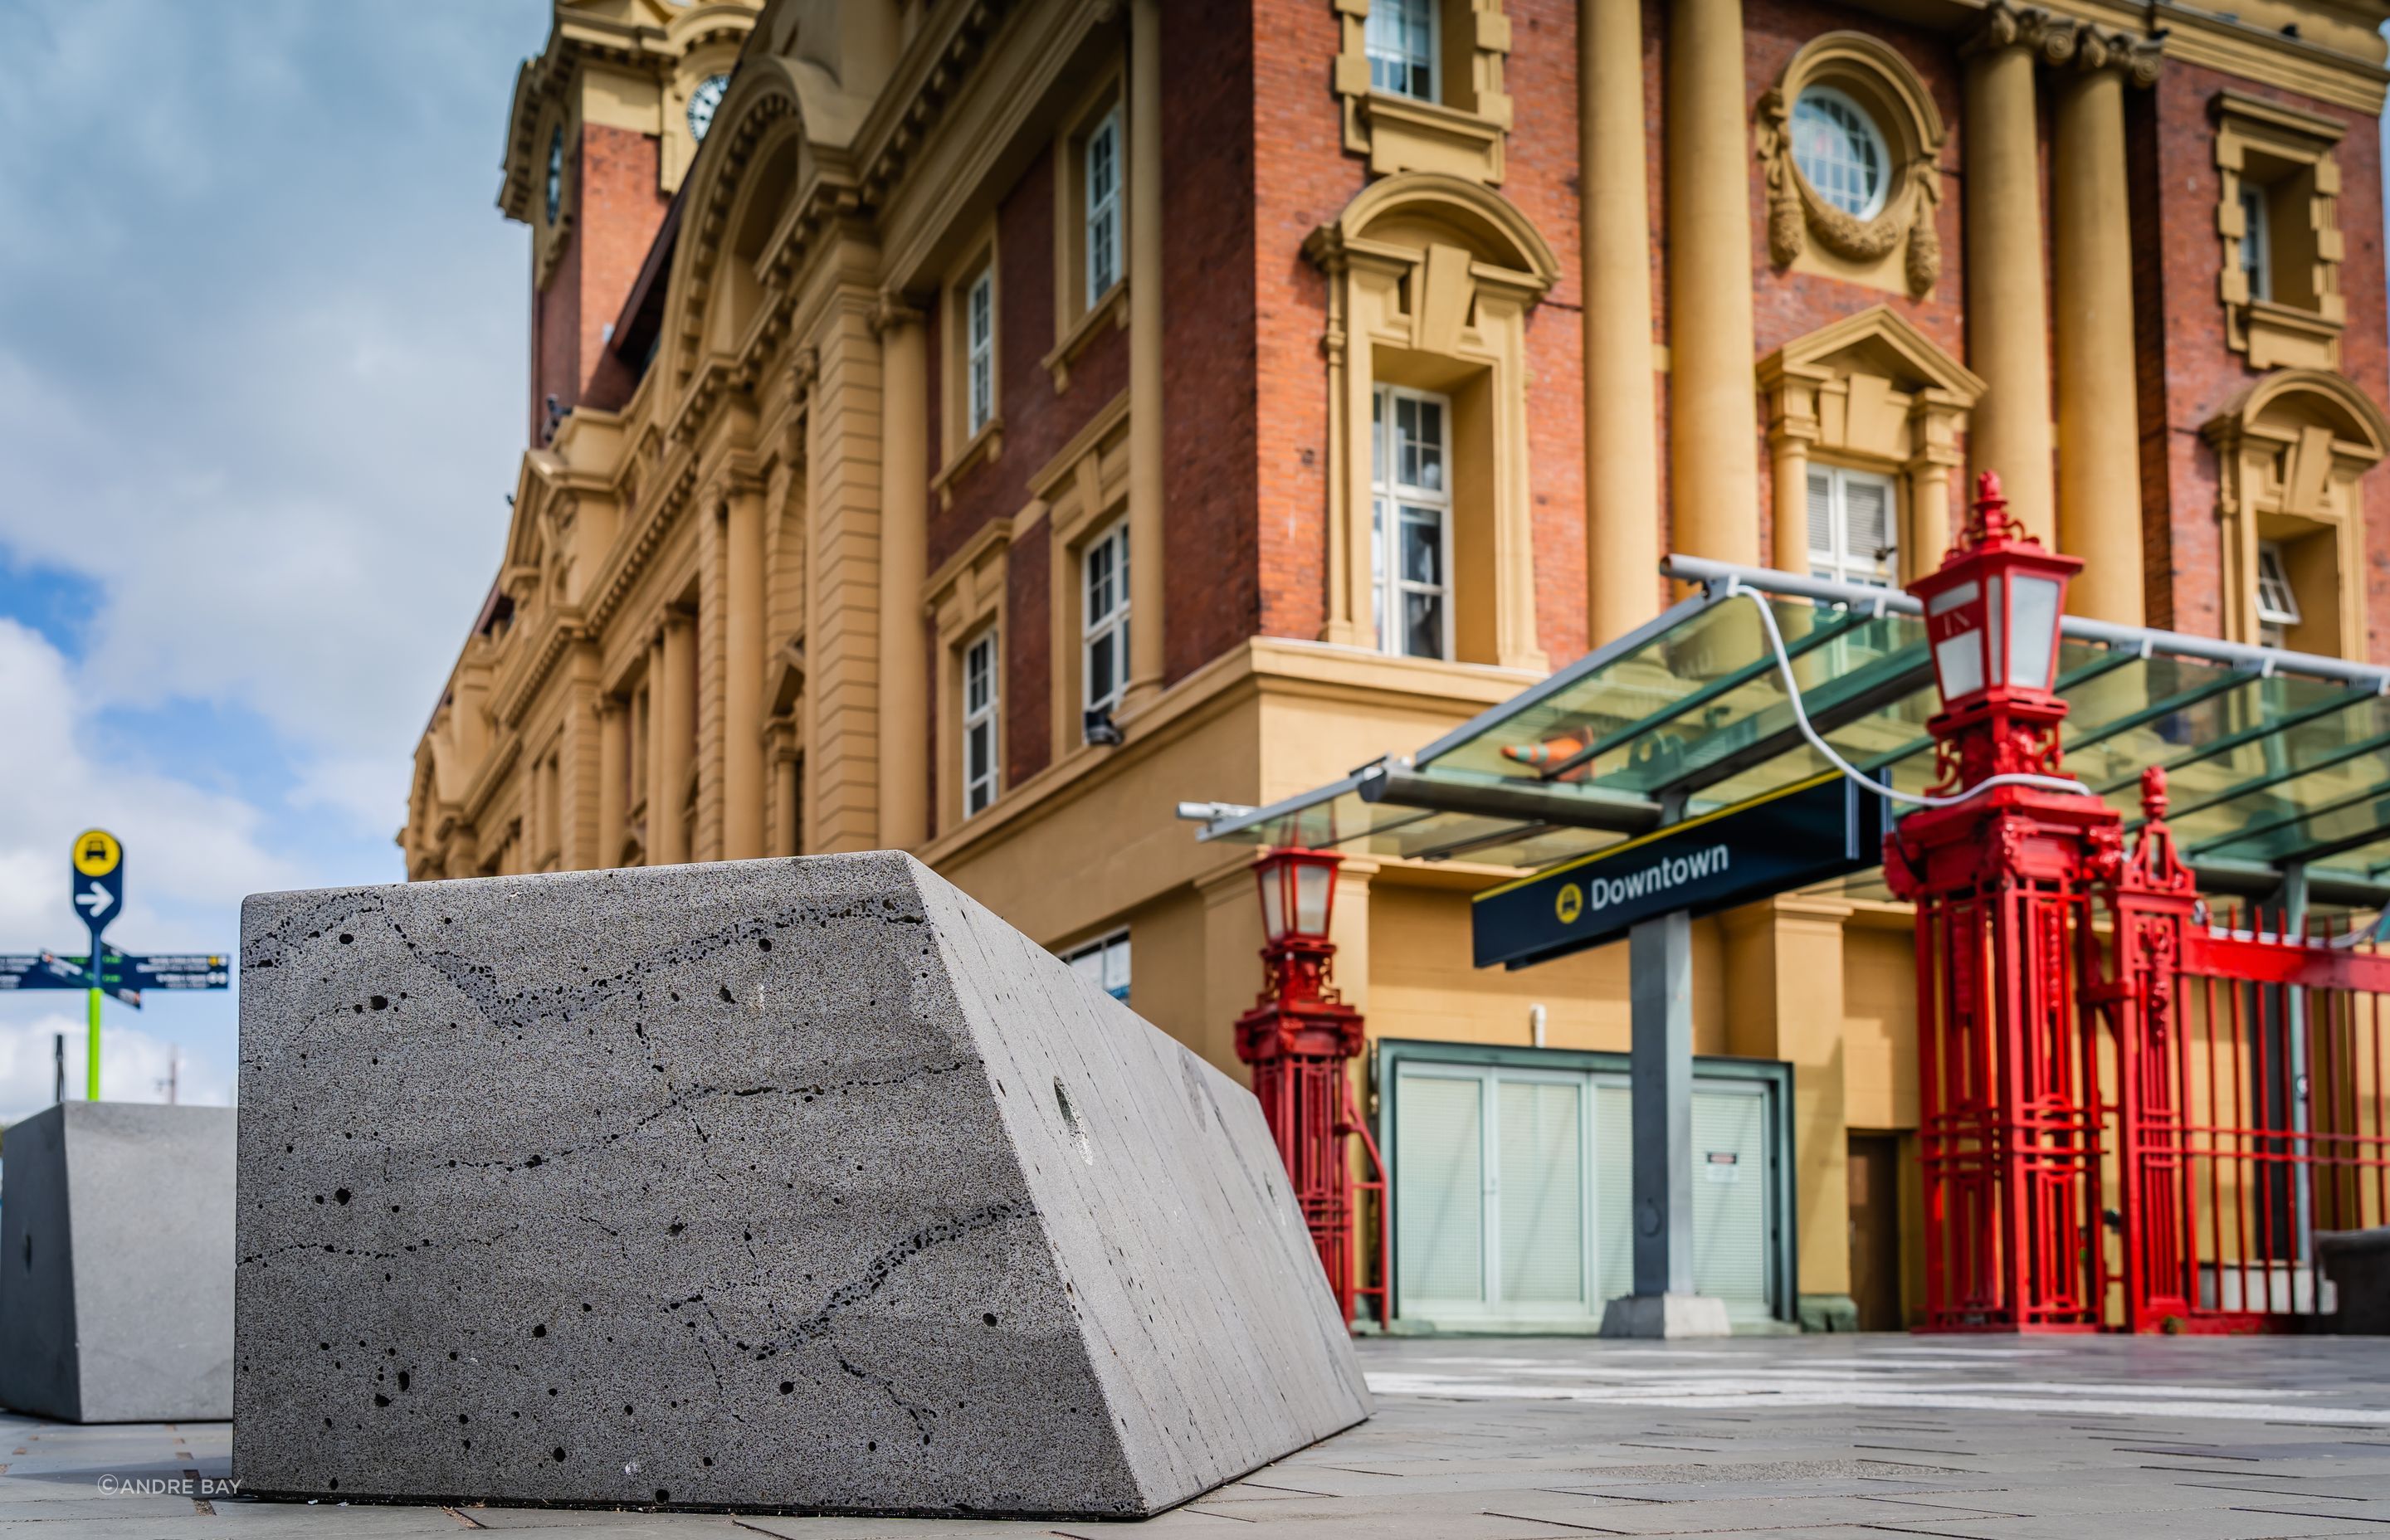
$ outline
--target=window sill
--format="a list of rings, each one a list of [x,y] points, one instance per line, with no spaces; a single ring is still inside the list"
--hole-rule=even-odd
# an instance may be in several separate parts
[[[1002,440],[1002,418],[999,415],[991,417],[932,480],[931,488],[940,496],[942,507],[952,507],[954,482],[975,465],[983,461],[993,463],[1000,457]]]
[[[1057,395],[1069,389],[1071,366],[1099,333],[1107,317],[1120,329],[1125,330],[1129,324],[1126,277],[1119,279],[1067,329],[1052,350],[1040,362],[1052,376]]]
[[[2251,368],[2263,369],[2290,366],[2337,370],[2340,361],[2343,320],[2309,310],[2263,299],[2232,304],[2233,341],[2247,353]]]
[[[1505,136],[1503,125],[1488,117],[1437,104],[1373,90],[1358,100],[1356,115],[1374,174],[1386,175],[1413,171],[1446,173],[1492,186],[1501,185],[1505,174]]]

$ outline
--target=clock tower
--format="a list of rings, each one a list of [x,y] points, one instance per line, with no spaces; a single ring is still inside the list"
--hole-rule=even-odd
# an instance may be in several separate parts
[[[615,409],[626,401],[644,360],[628,355],[624,307],[641,287],[643,263],[726,94],[761,0],[555,0],[551,31],[544,50],[519,71],[509,117],[499,208],[532,231],[531,384],[527,427],[532,446],[544,445],[576,405]],[[659,302],[663,274],[649,276]]]

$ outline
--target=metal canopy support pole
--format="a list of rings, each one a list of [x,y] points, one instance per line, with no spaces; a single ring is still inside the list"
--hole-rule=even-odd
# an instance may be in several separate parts
[[[2310,1076],[2306,991],[2296,984],[2285,985],[2282,1016],[2286,1060],[2285,1108],[2292,1135],[2290,1168],[2293,1190],[2293,1226],[2290,1260],[2295,1264],[2311,1261],[2314,1224],[2310,1131],[2311,1127]],[[2280,935],[2286,943],[2305,940],[2309,905],[2307,868],[2303,862],[2294,862],[2283,867],[2278,922]],[[2319,1287],[2310,1279],[2303,1285],[2295,1268],[2290,1280],[2291,1300],[2277,1303],[2268,1294],[2268,1310],[2312,1310],[2314,1303],[2300,1303],[2302,1290]]]
[[[1633,1295],[1609,1302],[1601,1328],[1604,1336],[1655,1338],[1722,1336],[1730,1332],[1723,1301],[1695,1295],[1692,1270],[1692,1207],[1690,916],[1681,909],[1638,924],[1628,933],[1632,1035],[1630,1078],[1632,1129]]]

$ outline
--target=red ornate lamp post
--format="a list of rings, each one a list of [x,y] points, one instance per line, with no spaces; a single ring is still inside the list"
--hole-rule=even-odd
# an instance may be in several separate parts
[[[1386,1318],[1385,1274],[1381,1264],[1378,1287],[1363,1290],[1356,1279],[1353,1238],[1355,1189],[1344,1139],[1355,1135],[1364,1141],[1375,1169],[1376,1147],[1355,1110],[1347,1066],[1363,1050],[1364,1035],[1361,1014],[1340,998],[1328,981],[1334,947],[1329,937],[1340,854],[1284,846],[1266,853],[1255,864],[1265,930],[1266,989],[1237,1024],[1237,1053],[1253,1069],[1253,1085],[1321,1258],[1328,1280],[1347,1320],[1353,1319],[1356,1294],[1376,1295],[1381,1322]],[[1359,1184],[1383,1192],[1382,1180]]]
[[[2050,552],[2008,519],[1996,475],[1985,473],[1966,529],[1939,569],[1909,585],[1921,603],[1943,708],[1927,725],[1937,744],[1937,795],[1950,800],[1909,815],[1886,841],[1886,874],[1896,893],[1916,903],[1927,1326],[1937,1329],[2087,1330],[2099,1325],[2105,1282],[2099,1205],[2101,1118],[2097,1045],[2077,1007],[2093,877],[2113,869],[2121,840],[2118,815],[2088,791],[2048,783],[2059,766],[2058,728],[2068,708],[2053,689],[2065,588],[2080,559]]]

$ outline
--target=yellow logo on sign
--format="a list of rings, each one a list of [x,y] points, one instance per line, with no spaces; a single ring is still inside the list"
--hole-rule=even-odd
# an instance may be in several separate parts
[[[1558,920],[1564,925],[1574,924],[1580,917],[1584,908],[1584,894],[1580,886],[1574,882],[1562,885],[1556,894],[1555,908]]]
[[[71,862],[76,870],[84,876],[95,878],[104,877],[116,870],[122,860],[122,847],[116,837],[105,830],[94,828],[78,835],[72,845]]]

